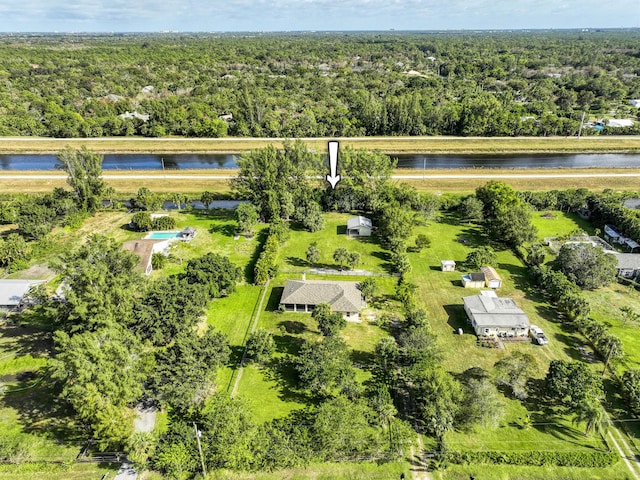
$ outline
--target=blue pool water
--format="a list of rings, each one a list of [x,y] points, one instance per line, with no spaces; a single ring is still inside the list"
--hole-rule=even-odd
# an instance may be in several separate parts
[[[167,232],[153,232],[149,234],[146,238],[149,239],[170,239],[178,237],[180,234],[180,232],[174,231],[171,231]]]

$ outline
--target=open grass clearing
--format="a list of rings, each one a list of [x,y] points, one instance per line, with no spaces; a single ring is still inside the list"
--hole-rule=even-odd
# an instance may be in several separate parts
[[[389,273],[388,253],[383,250],[376,237],[353,238],[346,235],[346,221],[354,215],[335,213],[324,214],[325,226],[320,232],[309,232],[302,230],[294,230],[281,253],[281,271],[288,273],[297,271],[301,272],[315,267],[339,269],[340,267],[333,259],[333,255],[336,249],[345,248],[350,252],[360,253],[361,263],[354,268],[377,273]],[[315,265],[310,265],[306,260],[306,251],[309,245],[315,241],[320,252],[320,261]]]
[[[468,253],[474,248],[486,244],[487,240],[479,227],[474,224],[460,224],[455,217],[444,217],[441,222],[430,222],[428,226],[420,226],[414,229],[414,235],[423,233],[432,239],[432,246],[420,253],[409,253],[413,268],[408,280],[418,285],[418,297],[426,309],[429,320],[443,353],[445,368],[458,374],[473,366],[478,366],[488,370],[499,360],[516,350],[528,352],[538,359],[538,377],[545,376],[550,360],[576,358],[580,353],[567,345],[574,342],[557,320],[554,312],[535,290],[525,268],[510,250],[498,250],[495,268],[503,280],[502,288],[497,291],[498,295],[513,298],[518,306],[528,314],[530,323],[540,326],[550,339],[549,345],[542,347],[528,343],[505,343],[505,349],[490,349],[477,346],[475,333],[467,322],[462,297],[479,294],[479,289],[466,289],[462,287],[461,276],[465,271],[463,263]],[[440,260],[455,260],[458,265],[456,272],[441,272]],[[459,327],[463,329],[464,335],[456,334]]]
[[[90,464],[41,463],[34,463],[18,465],[0,464],[0,477],[4,480],[80,480],[110,478],[114,478],[120,466],[116,465]]]
[[[393,462],[377,464],[371,463],[342,462],[344,463],[331,463],[313,464],[305,467],[269,472],[249,473],[225,471],[217,471],[208,475],[206,479],[227,480],[329,480],[379,480],[398,479],[403,472],[407,479],[411,478],[408,464],[404,462]]]
[[[628,480],[632,478],[624,463],[620,461],[612,466],[605,468],[592,468],[545,466],[540,467],[528,466],[493,465],[451,465],[444,471],[432,472],[432,479],[437,480],[468,480],[472,475],[479,480],[538,480],[542,479],[583,480]]]

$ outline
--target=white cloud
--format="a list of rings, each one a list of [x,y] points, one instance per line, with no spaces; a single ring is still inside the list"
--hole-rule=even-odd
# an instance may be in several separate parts
[[[90,31],[133,30],[149,31],[164,29],[195,30],[229,30],[372,29],[414,29],[551,28],[594,26],[610,27],[623,26],[640,26],[640,8],[635,0],[618,0],[614,3],[597,0],[320,0],[78,0],[70,2],[66,0],[25,0],[13,5],[0,4],[0,31],[33,30],[86,30]]]

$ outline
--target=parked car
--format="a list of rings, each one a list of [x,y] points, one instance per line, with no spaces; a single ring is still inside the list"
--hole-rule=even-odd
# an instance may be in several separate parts
[[[533,340],[533,341],[539,345],[544,345],[548,344],[548,340],[543,331],[538,327],[534,325],[531,325],[529,331],[529,335]]]

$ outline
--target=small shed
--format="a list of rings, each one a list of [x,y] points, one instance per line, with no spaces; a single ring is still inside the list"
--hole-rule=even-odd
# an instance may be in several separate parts
[[[184,241],[189,241],[193,239],[196,235],[196,229],[193,227],[186,227],[185,229],[180,232],[179,238]]]
[[[604,236],[607,241],[615,243],[621,243],[624,237],[619,232],[616,226],[605,224],[604,227]]]
[[[349,219],[347,223],[347,235],[352,236],[371,236],[373,227],[371,219],[361,216],[357,216]]]
[[[441,263],[441,268],[443,272],[450,272],[455,271],[456,265],[455,261],[451,260],[442,260]]]
[[[484,266],[486,267],[481,267],[481,272],[484,274],[486,287],[494,289],[500,288],[502,285],[502,280],[494,268],[489,266]]]
[[[481,288],[485,287],[485,277],[484,273],[480,272],[473,272],[475,273],[470,273],[462,276],[462,283],[464,288]]]

